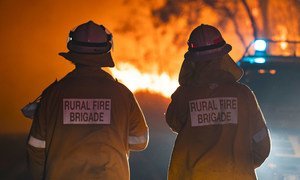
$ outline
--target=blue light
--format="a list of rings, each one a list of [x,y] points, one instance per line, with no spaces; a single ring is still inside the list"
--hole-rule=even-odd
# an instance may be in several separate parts
[[[257,51],[265,51],[267,46],[267,45],[266,41],[262,40],[255,40],[254,45],[254,49]]]
[[[260,63],[261,64],[266,62],[265,58],[261,57],[257,58],[255,58],[254,61],[256,63]]]

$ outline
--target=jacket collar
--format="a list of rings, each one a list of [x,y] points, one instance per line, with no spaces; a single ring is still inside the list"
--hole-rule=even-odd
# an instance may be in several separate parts
[[[217,58],[211,59],[204,59],[202,60],[190,58],[189,59],[185,59],[182,65],[179,76],[179,81],[180,85],[189,85],[196,86],[203,85],[211,83],[223,83],[234,82],[239,80],[243,74],[243,72],[241,68],[237,66],[235,62],[231,58],[229,55],[225,55],[225,56]]]
[[[114,80],[114,79],[110,74],[98,67],[92,66],[75,66],[77,67],[66,76],[71,77],[97,77],[104,78],[112,80]]]

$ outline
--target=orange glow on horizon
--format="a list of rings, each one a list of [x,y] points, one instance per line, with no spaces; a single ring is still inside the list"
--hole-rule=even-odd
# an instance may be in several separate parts
[[[287,36],[288,32],[287,28],[284,26],[280,25],[278,26],[279,32],[279,33],[277,37],[278,38],[280,39],[278,40],[284,41],[280,43],[280,46],[282,50],[285,50],[287,48],[288,44],[287,42],[283,42],[287,40]]]

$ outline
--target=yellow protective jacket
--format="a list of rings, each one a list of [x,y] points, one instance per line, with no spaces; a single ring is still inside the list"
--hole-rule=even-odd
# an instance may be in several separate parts
[[[193,72],[189,83],[181,86],[173,93],[171,102],[167,110],[166,116],[166,120],[169,126],[178,134],[175,143],[169,168],[168,177],[169,180],[239,180],[256,179],[255,173],[254,169],[262,164],[269,154],[270,148],[270,143],[269,134],[260,108],[252,91],[246,86],[237,82],[235,77],[229,72],[221,68],[219,63],[212,65],[205,65],[205,67],[196,67],[197,72]]]
[[[148,128],[142,112],[133,94],[123,85],[115,80],[107,73],[99,68],[87,67],[77,68],[61,80],[52,84],[43,92],[41,102],[32,124],[27,146],[29,161],[29,166],[34,179],[48,179],[55,180],[60,179],[67,180],[86,179],[127,180],[130,178],[128,160],[130,150],[143,150],[148,145]]]

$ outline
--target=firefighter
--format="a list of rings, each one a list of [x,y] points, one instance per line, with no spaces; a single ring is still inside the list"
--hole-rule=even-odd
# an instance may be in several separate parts
[[[128,159],[130,150],[138,151],[145,149],[148,143],[148,128],[142,112],[132,92],[106,72],[100,67],[114,67],[114,63],[111,55],[111,50],[113,43],[112,34],[102,25],[101,26],[91,21],[82,24],[70,32],[67,45],[69,52],[59,54],[74,64],[76,68],[59,81],[52,84],[43,91],[39,105],[34,117],[29,136],[27,149],[28,153],[30,169],[33,179],[87,179],[126,180],[130,179]]]
[[[228,54],[232,49],[231,45],[226,43],[218,29],[209,25],[202,24],[193,30],[188,41],[188,50],[185,55],[185,58],[180,71],[179,80],[180,85],[176,91],[171,96],[172,100],[167,109],[166,118],[167,123],[174,132],[178,133],[171,158],[168,175],[169,180],[208,180],[256,179],[255,168],[259,167],[269,155],[270,147],[270,140],[269,135],[264,118],[253,92],[246,86],[237,81],[243,76],[243,71],[239,68]]]

